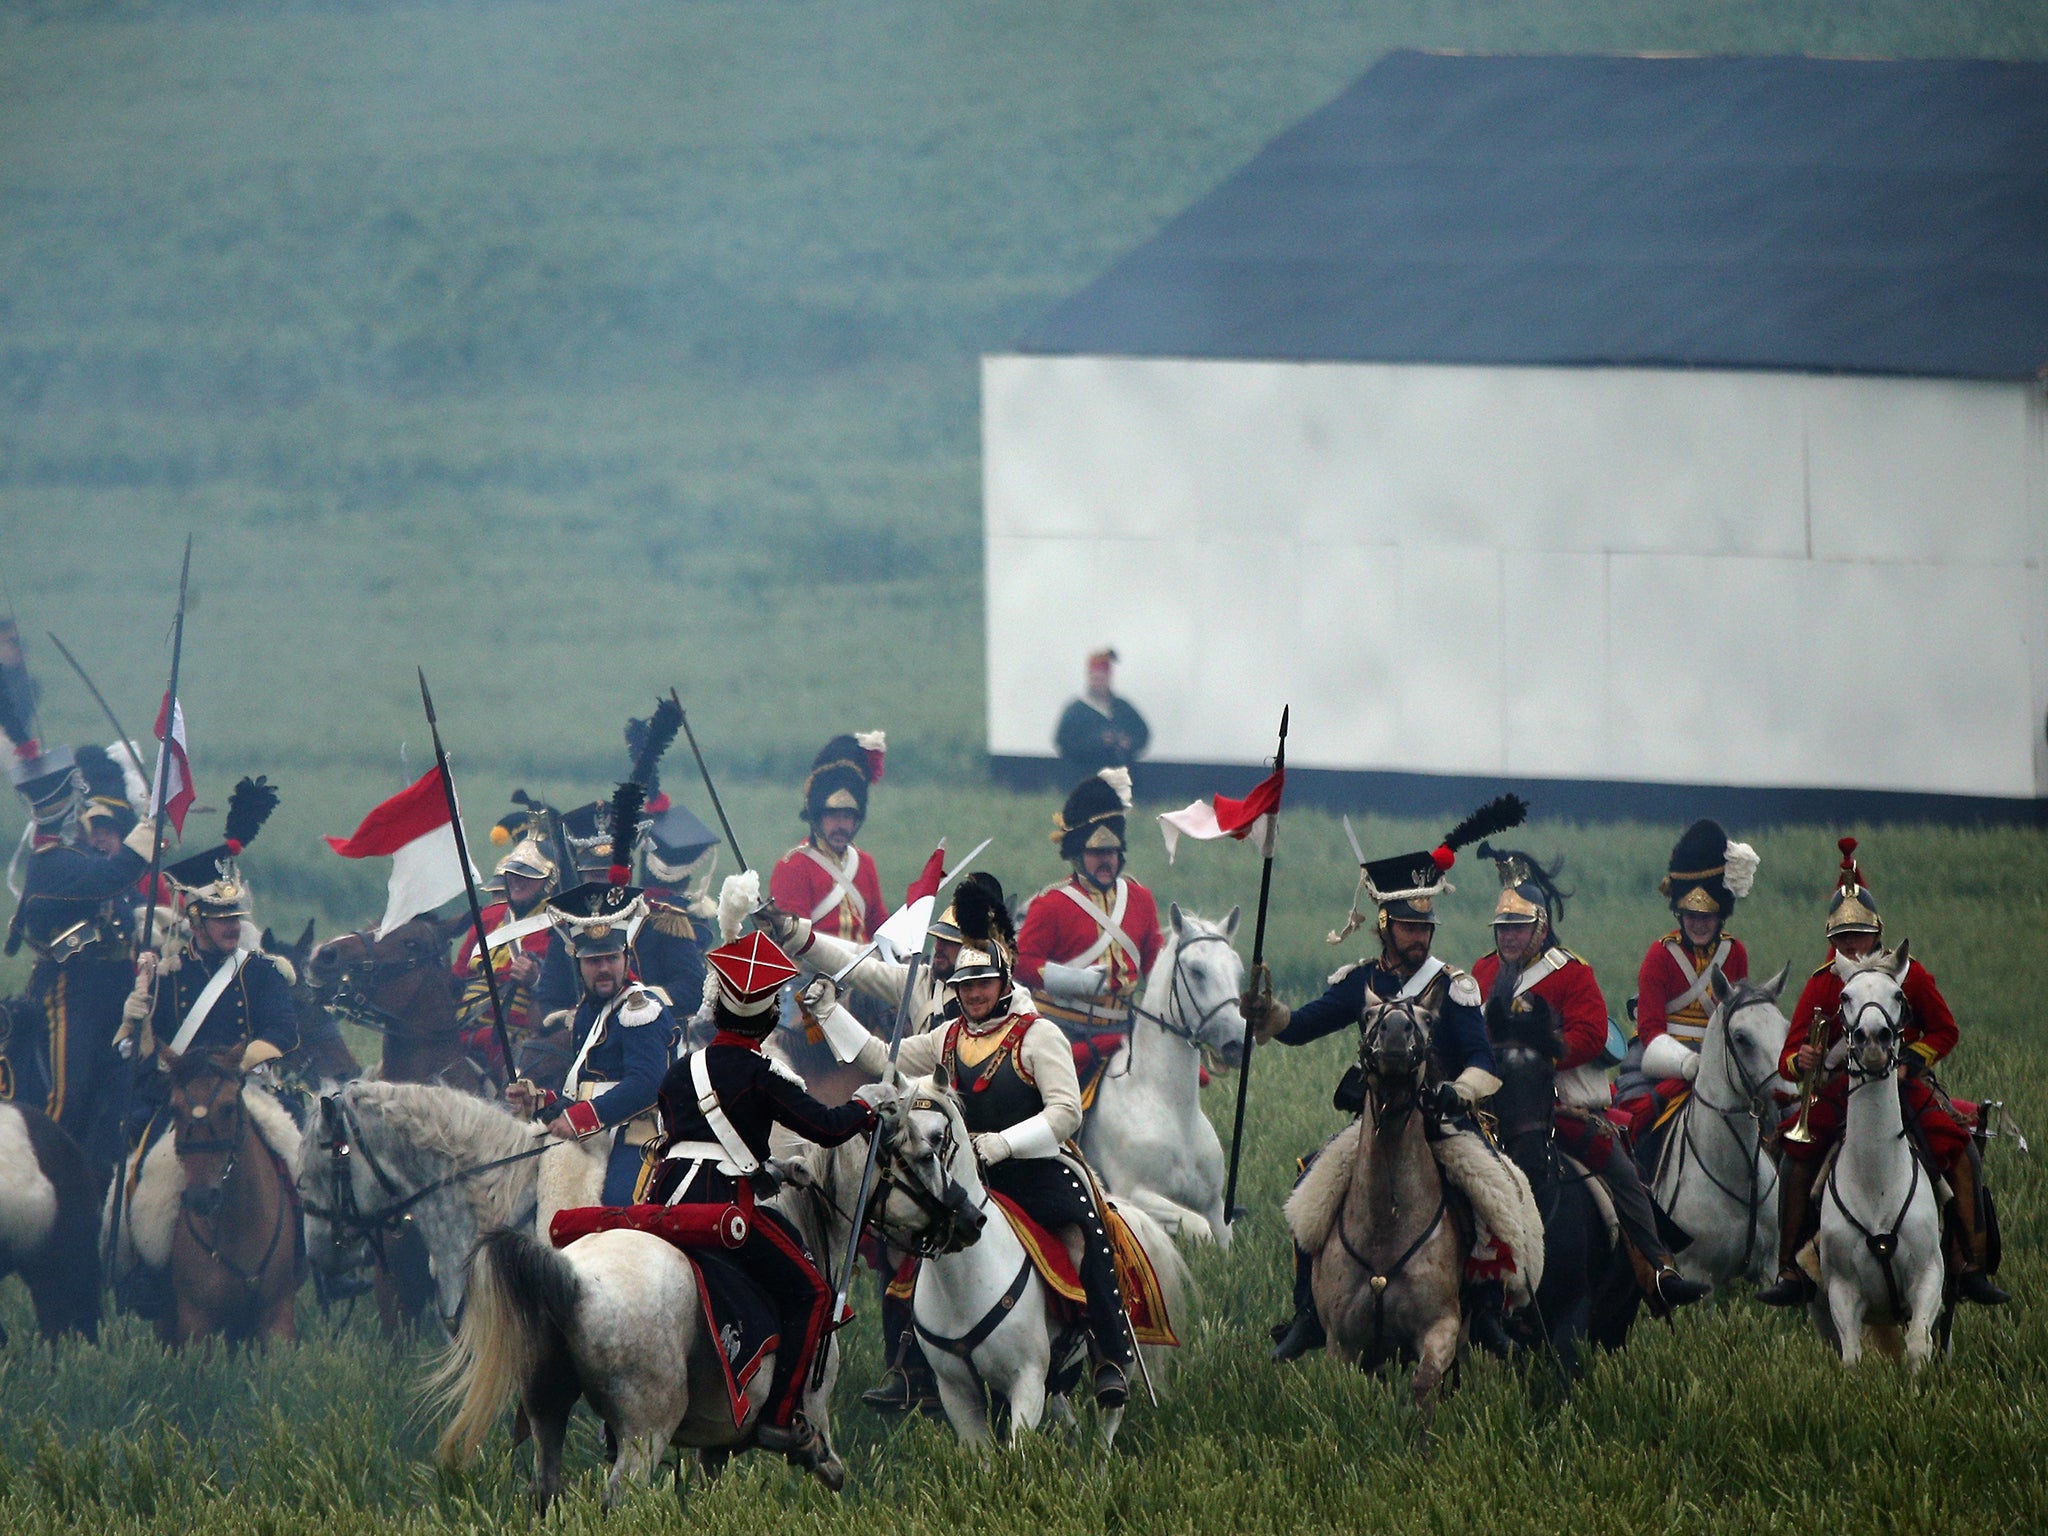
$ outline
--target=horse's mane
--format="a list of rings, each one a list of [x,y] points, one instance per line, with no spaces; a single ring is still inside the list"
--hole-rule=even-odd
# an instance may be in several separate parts
[[[435,1084],[391,1083],[362,1078],[342,1090],[349,1104],[389,1134],[393,1151],[419,1170],[423,1156],[447,1161],[452,1167],[429,1170],[429,1178],[528,1150],[536,1144],[531,1125],[486,1100]],[[501,1220],[509,1220],[534,1180],[536,1159],[529,1159],[467,1180],[459,1187],[479,1212]]]

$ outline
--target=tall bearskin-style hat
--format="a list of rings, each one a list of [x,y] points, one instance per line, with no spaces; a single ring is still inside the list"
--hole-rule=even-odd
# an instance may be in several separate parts
[[[1375,930],[1384,935],[1391,920],[1436,924],[1435,899],[1456,890],[1445,877],[1455,861],[1457,851],[1474,842],[1520,825],[1527,815],[1527,804],[1514,794],[1505,794],[1486,804],[1458,823],[1434,848],[1361,862],[1361,876],[1345,926],[1327,935],[1329,944],[1340,943],[1367,920],[1358,903],[1361,895],[1377,907]]]
[[[1493,860],[1500,875],[1501,889],[1492,918],[1493,926],[1538,924],[1540,943],[1553,931],[1563,913],[1568,894],[1557,886],[1556,879],[1564,865],[1561,857],[1546,869],[1535,856],[1521,850],[1499,849],[1484,841],[1477,848],[1477,856]]]
[[[589,880],[549,900],[548,912],[572,957],[578,959],[627,951],[647,910],[642,889],[630,885],[630,852],[643,814],[644,789],[630,779],[619,784],[608,807],[604,880]]]
[[[1014,972],[1016,935],[1001,886],[993,876],[978,872],[961,881],[949,911],[960,937],[960,948],[950,979],[956,986],[962,981],[991,978],[1008,981]]]
[[[870,787],[882,781],[886,755],[886,734],[881,730],[836,736],[818,752],[804,786],[800,819],[815,828],[827,810],[852,810],[864,821],[867,812]]]
[[[1052,838],[1058,845],[1061,856],[1071,862],[1079,860],[1085,849],[1126,849],[1126,817],[1133,804],[1131,775],[1126,767],[1106,767],[1076,786],[1055,818]]]
[[[138,822],[139,816],[127,776],[109,748],[86,744],[76,749],[75,762],[83,782],[86,798],[79,815],[81,824],[89,826],[96,822],[107,822],[118,836],[125,836]]]
[[[166,867],[164,871],[184,900],[187,913],[198,918],[251,916],[251,893],[238,865],[240,856],[272,814],[279,801],[279,791],[263,776],[241,778],[232,792],[224,825],[224,842]]]
[[[1867,886],[1854,856],[1858,843],[1854,837],[1842,837],[1838,842],[1841,858],[1836,884],[1830,899],[1825,931],[1830,943],[1839,935],[1864,933],[1882,936],[1882,919],[1874,896]]]
[[[1749,894],[1761,860],[1751,846],[1730,839],[1718,823],[1704,818],[1690,825],[1672,850],[1667,873],[1658,887],[1667,897],[1674,913],[1718,914],[1723,920],[1732,914],[1735,901]]]

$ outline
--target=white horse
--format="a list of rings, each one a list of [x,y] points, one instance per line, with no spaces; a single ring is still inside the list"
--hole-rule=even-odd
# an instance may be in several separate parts
[[[606,1509],[615,1508],[629,1487],[646,1482],[668,1445],[697,1448],[708,1473],[723,1465],[726,1454],[751,1444],[774,1374],[774,1355],[765,1355],[749,1380],[743,1421],[734,1424],[717,1340],[708,1329],[693,1270],[680,1250],[650,1233],[629,1229],[594,1232],[558,1251],[516,1227],[487,1232],[472,1260],[469,1292],[457,1335],[429,1385],[437,1401],[456,1410],[437,1447],[444,1466],[468,1464],[508,1401],[517,1394],[535,1438],[532,1492],[542,1513],[561,1489],[563,1441],[577,1401],[587,1399],[612,1435],[618,1452],[603,1495]],[[775,1163],[788,1182],[770,1205],[793,1222],[821,1263],[842,1251],[865,1157],[864,1137],[827,1151],[813,1147]],[[808,1383],[800,1410],[826,1443],[826,1457],[814,1474],[831,1490],[843,1486],[844,1468],[830,1448],[829,1402],[837,1374],[837,1337],[827,1337],[821,1370]],[[686,1492],[686,1468],[677,1464],[677,1494]]]
[[[1225,1068],[1241,1065],[1246,1026],[1237,1001],[1243,989],[1244,965],[1231,943],[1241,916],[1237,907],[1219,925],[1174,906],[1163,947],[1152,968],[1126,1044],[1108,1064],[1078,1142],[1107,1189],[1178,1237],[1208,1238],[1228,1247],[1232,1231],[1223,1208],[1225,1158],[1217,1133],[1201,1108],[1199,1074],[1202,1048],[1212,1050]]]
[[[534,1125],[487,1101],[441,1085],[355,1080],[319,1098],[318,1119],[301,1139],[295,1177],[305,1214],[308,1255],[314,1266],[336,1275],[361,1267],[367,1247],[393,1235],[398,1221],[408,1221],[424,1241],[442,1320],[452,1333],[463,1302],[468,1256],[483,1231],[517,1224],[534,1231],[538,1219],[537,1172],[542,1161],[576,1158],[577,1152],[553,1137],[537,1142]]]
[[[1898,1075],[1906,1002],[1899,981],[1909,959],[1906,944],[1893,953],[1874,956],[1844,982],[1840,1004],[1845,1036],[1836,1049],[1843,1054],[1848,1077],[1844,1133],[1834,1164],[1821,1195],[1818,1239],[1819,1291],[1810,1309],[1821,1334],[1836,1345],[1846,1366],[1860,1362],[1866,1321],[1883,1353],[1897,1356],[1901,1329],[1907,1366],[1915,1370],[1929,1359],[1945,1307],[1946,1272],[1941,1249],[1940,1198],[1932,1178],[1907,1140]]]
[[[1718,1285],[1739,1274],[1761,1281],[1775,1262],[1779,1175],[1764,1149],[1765,1128],[1777,1118],[1777,1065],[1790,1025],[1777,1003],[1789,973],[1789,964],[1766,983],[1729,983],[1717,967],[1709,978],[1715,1005],[1697,1054],[1667,1033],[1651,1042],[1644,1054],[1643,1069],[1650,1078],[1686,1077],[1693,1090],[1666,1133],[1651,1186],[1657,1203],[1694,1240],[1677,1259],[1682,1274]]]
[[[1065,1423],[1075,1422],[1064,1388],[1087,1364],[1085,1337],[1056,1335],[1045,1286],[1013,1229],[989,1199],[958,1102],[951,1093],[921,1085],[885,1130],[875,1225],[895,1248],[922,1254],[912,1300],[915,1323],[949,1420],[963,1443],[985,1445],[991,1435],[984,1384],[1009,1410],[1009,1443],[1038,1426],[1048,1407]],[[1140,1209],[1111,1200],[1151,1258],[1170,1317],[1185,1320],[1193,1283],[1170,1237]],[[1112,1445],[1124,1412],[1117,1407],[1101,1414],[1103,1449]],[[1163,1379],[1166,1362],[1162,1351],[1140,1345],[1151,1380]]]

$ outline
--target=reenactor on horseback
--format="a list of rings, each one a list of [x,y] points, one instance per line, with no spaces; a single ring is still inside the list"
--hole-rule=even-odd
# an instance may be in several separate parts
[[[1813,1298],[1815,1286],[1798,1264],[1798,1254],[1819,1229],[1820,1211],[1813,1195],[1816,1177],[1845,1131],[1848,1082],[1838,1046],[1844,1031],[1841,1001],[1845,979],[1881,952],[1883,917],[1854,857],[1857,841],[1840,838],[1841,860],[1825,923],[1829,957],[1807,980],[1792,1014],[1778,1072],[1803,1085],[1802,1102],[1781,1125],[1780,1251],[1778,1280],[1757,1293],[1757,1300],[1773,1306],[1801,1305]],[[1906,1129],[1925,1165],[1946,1177],[1953,1197],[1945,1211],[1947,1258],[1961,1299],[1984,1305],[2001,1305],[2011,1297],[1989,1277],[1990,1237],[1979,1150],[1965,1120],[1935,1076],[1934,1067],[1952,1052],[1959,1039],[1958,1026],[1931,973],[1913,956],[1899,979],[1907,1006],[1899,1072],[1901,1104]],[[1804,1132],[1790,1135],[1804,1118]]]
[[[745,1215],[746,1234],[737,1248],[722,1251],[766,1293],[781,1319],[774,1374],[755,1434],[756,1444],[815,1471],[830,1453],[821,1434],[798,1410],[816,1355],[833,1327],[831,1288],[792,1222],[756,1201],[757,1187],[775,1184],[768,1166],[771,1136],[777,1124],[820,1146],[835,1146],[876,1126],[874,1084],[845,1105],[826,1107],[809,1096],[801,1078],[760,1051],[777,1022],[779,989],[799,971],[766,934],[756,930],[713,950],[706,956],[716,987],[710,1002],[716,1032],[707,1045],[690,1050],[667,1071],[660,1084],[659,1111],[663,1135],[658,1171],[646,1198],[662,1204],[735,1207]]]
[[[982,882],[962,881],[952,907],[961,938],[949,981],[953,993],[932,1029],[901,1041],[896,1066],[906,1078],[931,1074],[954,1087],[987,1184],[1053,1233],[1079,1232],[1082,1251],[1079,1272],[1094,1363],[1093,1390],[1101,1407],[1121,1407],[1128,1399],[1135,1344],[1092,1174],[1071,1142],[1080,1130],[1083,1111],[1071,1046],[1062,1030],[1015,1002],[1019,979],[1016,938],[999,891]],[[871,1038],[856,1061],[865,1071],[880,1075],[889,1065],[886,1043]]]
[[[118,1043],[135,1062],[126,1120],[135,1144],[123,1175],[122,1207],[132,1209],[150,1152],[169,1129],[172,1073],[182,1060],[212,1057],[262,1081],[270,1064],[299,1046],[300,1036],[288,980],[277,962],[253,943],[252,895],[238,860],[278,802],[277,790],[262,777],[239,780],[231,797],[221,843],[164,868],[183,915],[163,930],[160,945],[142,953],[134,965],[134,985],[122,1011]],[[169,1274],[138,1258],[133,1271],[116,1279],[117,1298],[145,1318],[157,1318],[171,1303]]]
[[[1132,803],[1129,770],[1110,767],[1080,782],[1054,819],[1053,839],[1074,870],[1068,879],[1043,890],[1031,900],[1017,944],[1016,975],[1032,991],[1038,1012],[1079,1043],[1094,1045],[1097,1033],[1120,1036],[1129,1030],[1131,1005],[1138,999],[1162,943],[1154,893],[1125,873],[1127,816]],[[1101,1060],[1112,1045],[1104,1041],[1096,1049]]]
[[[908,964],[873,954],[860,959],[860,946],[816,931],[808,921],[770,909],[761,920],[793,960],[815,973],[798,994],[800,1015],[823,1035],[838,1060],[856,1061],[870,1038],[868,1030],[838,1002],[842,985],[892,1010],[898,1006],[908,979]],[[862,1394],[862,1402],[882,1413],[902,1413],[940,1405],[936,1385],[911,1325],[910,1301],[886,1287],[880,1310],[887,1373],[883,1382]],[[906,1036],[918,1036],[937,1026],[956,998],[952,983],[963,939],[957,897],[929,924],[927,934],[933,943],[930,963],[919,970],[905,1023]],[[964,878],[980,892],[977,900],[1007,911],[1003,889],[994,876],[976,870]],[[1030,994],[1023,987],[1011,987],[1008,1006],[1014,1014],[1031,1014]]]
[[[1678,926],[1652,943],[1639,967],[1634,1038],[1622,1071],[1624,1107],[1638,1108],[1639,1130],[1648,1131],[1642,1121],[1657,1116],[1647,1103],[1653,1084],[1669,1080],[1653,1057],[1644,1082],[1644,1055],[1654,1041],[1667,1036],[1697,1056],[1714,1003],[1709,974],[1717,969],[1730,984],[1748,978],[1748,953],[1742,941],[1724,930],[1737,901],[1750,892],[1760,860],[1751,846],[1731,839],[1715,821],[1702,819],[1690,825],[1673,848],[1659,890],[1668,900]],[[1683,1091],[1682,1083],[1663,1095],[1666,1100]]]
[[[133,988],[123,1014],[120,1040],[132,1043],[137,1066],[135,1119],[146,1109],[153,1120],[163,1103],[166,1072],[188,1055],[236,1053],[241,1071],[250,1072],[298,1048],[299,1033],[286,974],[254,941],[252,894],[238,861],[278,803],[278,791],[263,777],[239,780],[231,796],[222,843],[170,865],[164,871],[178,897],[183,921],[163,929],[161,945],[137,958]]]
[[[1502,883],[1491,925],[1496,948],[1476,961],[1472,973],[1489,1009],[1529,1016],[1538,1033],[1555,1041],[1556,1091],[1555,1137],[1557,1145],[1605,1184],[1636,1265],[1637,1279],[1654,1309],[1661,1312],[1705,1298],[1713,1287],[1682,1277],[1660,1230],[1656,1209],[1618,1127],[1606,1115],[1613,1098],[1607,1070],[1620,1053],[1609,1049],[1619,1038],[1591,965],[1554,942],[1556,922],[1567,899],[1555,882],[1562,863],[1546,869],[1532,854],[1480,845],[1479,855],[1494,860]]]
[[[867,813],[870,790],[883,776],[886,742],[883,731],[836,736],[821,749],[805,782],[800,816],[810,829],[808,837],[779,860],[770,873],[769,898],[779,911],[808,920],[816,931],[858,944],[868,941],[889,915],[873,857],[853,844]]]
[[[646,914],[643,892],[627,883],[631,869],[621,862],[610,867],[606,881],[587,881],[547,903],[566,950],[574,958],[582,993],[569,1023],[568,1048],[573,1054],[559,1089],[544,1087],[523,1076],[506,1085],[506,1101],[515,1112],[542,1119],[549,1134],[575,1142],[614,1130],[599,1203],[609,1206],[633,1204],[644,1192],[656,1168],[656,1098],[680,1031],[664,997],[633,979],[630,967],[630,939]],[[622,847],[630,847],[642,806],[640,786],[628,783],[613,799],[613,821]]]
[[[702,994],[706,979],[704,947],[691,914],[682,906],[643,886],[625,952],[629,980],[655,995],[667,1007],[692,1007]],[[623,865],[630,872],[636,853],[663,827],[672,826],[670,809],[657,797],[654,820],[616,840],[611,830],[615,819],[607,808],[594,804],[565,813],[564,821],[578,875],[585,884],[607,884],[612,870]],[[551,1034],[567,1025],[584,992],[563,924],[558,923],[547,948],[534,994],[544,1032]]]
[[[11,1040],[5,1096],[38,1105],[84,1146],[102,1171],[118,1154],[119,1071],[113,1043],[133,975],[132,907],[155,847],[153,825],[135,825],[111,854],[90,847],[83,832],[84,784],[71,748],[43,750],[5,685],[0,685],[6,712],[0,723],[15,748],[9,776],[31,815],[22,893],[7,934],[5,953],[13,956],[25,941],[36,956],[28,989],[48,1023],[46,1043]]]
[[[492,828],[492,841],[518,839],[493,870],[503,896],[482,908],[481,921],[493,960],[514,1052],[540,1023],[535,993],[554,927],[545,914],[545,903],[557,886],[557,863],[546,851],[527,813],[517,812],[503,818]],[[477,937],[470,932],[460,949],[452,970],[463,986],[459,1005],[464,1047],[495,1061],[497,1050],[489,985],[477,963]]]
[[[1360,892],[1375,905],[1380,954],[1337,969],[1321,996],[1295,1010],[1274,998],[1265,974],[1253,975],[1239,1006],[1258,1041],[1299,1046],[1361,1024],[1368,1000],[1414,999],[1433,1014],[1434,1080],[1424,1092],[1431,1123],[1427,1133],[1445,1179],[1464,1193],[1493,1235],[1482,1237],[1467,1265],[1467,1309],[1473,1317],[1473,1336],[1485,1347],[1504,1354],[1509,1346],[1502,1319],[1507,1276],[1516,1272],[1516,1257],[1497,1236],[1502,1230],[1541,1230],[1541,1217],[1530,1209],[1511,1221],[1486,1219],[1490,1201],[1508,1197],[1482,1170],[1503,1160],[1475,1123],[1473,1110],[1500,1087],[1475,978],[1431,955],[1441,897],[1455,889],[1445,877],[1459,847],[1519,823],[1526,810],[1519,800],[1503,796],[1462,823],[1436,848],[1361,863]],[[1274,1361],[1291,1361],[1327,1343],[1312,1293],[1311,1255],[1295,1247],[1294,1316],[1274,1328]],[[1363,1071],[1355,1064],[1335,1092],[1335,1106],[1354,1117],[1364,1109]],[[1366,921],[1355,900],[1345,927],[1328,937],[1339,944]]]

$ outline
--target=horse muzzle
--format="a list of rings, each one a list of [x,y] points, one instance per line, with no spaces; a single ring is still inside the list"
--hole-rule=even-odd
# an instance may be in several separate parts
[[[1237,1070],[1243,1065],[1244,1049],[1241,1041],[1232,1040],[1217,1048],[1215,1053],[1218,1066],[1225,1070]]]

